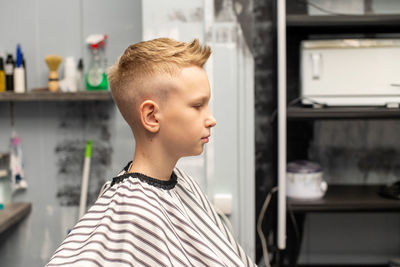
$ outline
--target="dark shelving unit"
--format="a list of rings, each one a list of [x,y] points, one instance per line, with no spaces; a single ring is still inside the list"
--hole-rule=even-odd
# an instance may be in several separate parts
[[[306,120],[329,119],[396,119],[400,118],[400,108],[374,107],[326,107],[318,108],[299,106],[294,107],[287,107],[287,116],[288,120]]]
[[[295,28],[302,27],[312,28],[335,27],[377,27],[386,27],[397,28],[397,31],[400,24],[400,15],[348,15],[334,16],[328,15],[318,16],[314,16],[302,14],[291,15],[287,14],[286,19],[287,27],[291,27]]]
[[[308,39],[308,35],[316,34],[321,35],[326,35],[328,34],[337,35],[337,38],[352,38],[351,34],[355,34],[354,38],[386,38],[387,36],[380,37],[380,34],[396,34],[399,32],[400,24],[400,15],[369,15],[339,16],[327,16],[291,15],[287,15],[287,26],[288,36],[297,35],[305,39]]]
[[[400,200],[386,198],[381,196],[379,193],[383,185],[330,185],[324,197],[316,200],[305,200],[289,198],[287,199],[288,205],[293,212],[400,212]]]
[[[400,33],[400,15],[330,15],[316,16],[304,14],[286,14],[286,25],[288,32],[288,42],[292,44],[292,49],[289,48],[288,59],[298,64],[299,62],[295,57],[299,51],[293,52],[293,47],[298,46],[301,39],[307,39],[307,35],[318,33],[334,34],[347,33],[363,33],[367,34],[384,33]],[[326,195],[323,199],[312,201],[304,201],[288,199],[289,209],[296,211],[316,211],[320,212],[327,211],[343,211],[355,209],[355,207],[362,209],[366,203],[370,203],[364,208],[375,207],[370,211],[377,211],[389,209],[395,207],[398,212],[400,209],[400,201],[383,199],[375,192],[378,190],[377,186],[334,185],[329,187]],[[309,106],[298,105],[287,107],[287,120],[292,122],[301,121],[330,120],[363,119],[400,119],[400,108],[375,107],[371,106],[367,107],[363,106],[357,107],[315,107]],[[295,89],[298,93],[299,86],[299,77],[292,69],[288,74],[288,88]],[[343,202],[337,201],[343,196]],[[295,83],[290,83],[290,80],[295,81]]]
[[[300,44],[302,40],[322,39],[383,38],[400,38],[400,15],[325,15],[319,16],[307,15],[307,6],[303,4],[292,9],[292,14],[286,13],[286,69],[287,77],[286,84],[287,104],[299,97],[300,88],[299,61]],[[303,223],[307,213],[312,212],[324,213],[333,212],[400,212],[400,200],[384,198],[379,193],[384,185],[377,185],[329,184],[328,189],[324,197],[312,200],[306,200],[286,198],[287,211],[294,214],[297,221],[301,241]],[[313,125],[316,120],[337,120],[358,119],[362,120],[377,119],[400,119],[400,108],[374,107],[316,107],[301,105],[288,106],[286,111],[287,129],[287,160],[308,157],[304,152],[308,149],[309,140],[313,138]],[[295,266],[300,249],[294,243],[296,234],[292,231],[287,234],[288,241],[285,253],[281,258],[289,259],[289,266]],[[281,262],[279,266],[287,266]],[[294,5],[299,3],[290,3]]]
[[[51,92],[43,90],[36,91],[24,93],[4,92],[0,93],[0,102],[17,102],[40,101],[111,101],[112,97],[110,91],[93,91],[71,92]]]

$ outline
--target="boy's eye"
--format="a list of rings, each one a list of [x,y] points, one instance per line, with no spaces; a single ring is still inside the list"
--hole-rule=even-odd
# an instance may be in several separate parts
[[[199,109],[202,107],[202,104],[197,104],[193,105],[194,108]]]

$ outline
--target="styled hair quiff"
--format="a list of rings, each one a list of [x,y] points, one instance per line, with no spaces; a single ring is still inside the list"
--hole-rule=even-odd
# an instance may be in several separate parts
[[[208,59],[211,53],[210,47],[206,45],[201,45],[197,38],[190,42],[181,42],[168,38],[159,38],[157,39],[140,42],[129,46],[109,70],[108,78],[113,98],[122,115],[133,130],[133,126],[136,122],[138,103],[145,97],[155,94],[168,94],[168,92],[150,92],[149,84],[155,75],[169,75],[171,78],[178,74],[181,69],[190,66],[197,66],[202,68]]]

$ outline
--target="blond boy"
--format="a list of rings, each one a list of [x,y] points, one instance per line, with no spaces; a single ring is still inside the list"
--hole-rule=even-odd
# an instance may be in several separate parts
[[[193,179],[175,166],[181,157],[201,154],[210,137],[210,129],[217,124],[209,109],[210,91],[209,81],[203,67],[211,52],[209,46],[201,46],[197,40],[187,43],[164,38],[134,44],[128,47],[110,71],[109,80],[114,100],[124,118],[132,130],[135,140],[135,149],[134,158],[112,182],[107,183],[99,198],[73,229],[55,253],[47,266],[255,266],[220,219],[212,206]]]

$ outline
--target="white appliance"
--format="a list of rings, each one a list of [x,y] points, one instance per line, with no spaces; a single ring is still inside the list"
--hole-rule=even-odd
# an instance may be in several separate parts
[[[397,106],[400,102],[400,39],[344,39],[342,40],[309,40],[301,42],[301,96],[303,104],[312,104],[317,103],[332,106]]]

